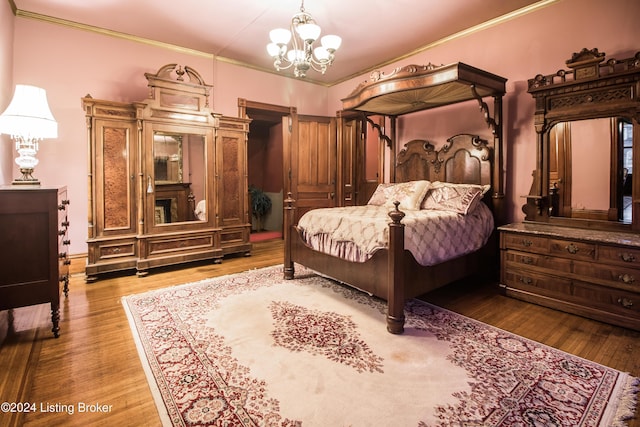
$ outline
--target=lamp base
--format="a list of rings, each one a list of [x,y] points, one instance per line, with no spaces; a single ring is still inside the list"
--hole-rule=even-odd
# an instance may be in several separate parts
[[[22,174],[22,176],[13,180],[12,185],[40,185],[40,181],[32,176],[33,168],[21,168],[20,171]]]

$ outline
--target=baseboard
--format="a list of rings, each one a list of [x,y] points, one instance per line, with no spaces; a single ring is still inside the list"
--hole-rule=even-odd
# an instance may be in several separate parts
[[[74,255],[70,255],[68,259],[72,262],[69,267],[69,274],[72,275],[84,274],[86,266],[87,260],[87,254],[76,254]]]

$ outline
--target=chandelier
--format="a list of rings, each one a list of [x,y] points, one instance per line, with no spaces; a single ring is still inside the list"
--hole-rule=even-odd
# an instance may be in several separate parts
[[[320,35],[322,29],[315,22],[311,15],[304,10],[304,0],[302,0],[300,11],[293,16],[289,30],[281,28],[274,29],[269,33],[271,41],[267,46],[268,53],[274,60],[274,66],[277,71],[293,68],[295,77],[304,78],[310,68],[323,74],[334,61],[334,54],[341,44],[341,38],[336,35],[326,35],[321,38],[321,45],[314,48],[314,44]],[[288,47],[291,40],[292,47]]]

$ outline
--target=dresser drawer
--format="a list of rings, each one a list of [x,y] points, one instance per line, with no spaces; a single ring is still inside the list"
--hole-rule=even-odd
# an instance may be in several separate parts
[[[574,297],[592,307],[596,307],[609,312],[617,313],[622,315],[640,319],[640,294],[629,292],[622,290],[603,287],[575,280],[573,294]]]
[[[213,233],[207,233],[205,234],[199,234],[183,236],[169,237],[161,236],[148,239],[146,246],[148,252],[144,255],[150,256],[148,257],[165,255],[168,253],[211,250],[215,250],[215,241]]]
[[[640,292],[640,270],[615,266],[616,265],[607,265],[577,261],[573,265],[573,272],[577,275],[585,277],[585,281],[592,281],[603,285],[634,292]]]
[[[548,238],[518,233],[502,233],[503,243],[503,249],[513,249],[527,252],[548,253],[549,249],[549,242]]]
[[[124,239],[122,240],[98,241],[88,242],[89,258],[89,264],[111,261],[119,259],[137,257],[137,246],[135,240],[131,239]]]
[[[549,250],[550,254],[560,256],[568,257],[574,259],[580,259],[595,260],[596,256],[596,245],[577,241],[559,240],[552,239],[549,243]]]
[[[640,268],[640,249],[628,248],[604,245],[600,245],[598,249],[598,259],[600,262],[619,265],[625,267]]]
[[[539,294],[549,295],[557,297],[563,297],[569,295],[571,291],[571,280],[563,278],[514,269],[507,267],[504,273],[503,278],[507,286]]]
[[[563,258],[557,258],[542,254],[528,253],[511,250],[503,251],[503,262],[509,263],[513,267],[520,267],[524,268],[531,267],[546,269],[562,272],[570,272],[571,266],[571,260]]]

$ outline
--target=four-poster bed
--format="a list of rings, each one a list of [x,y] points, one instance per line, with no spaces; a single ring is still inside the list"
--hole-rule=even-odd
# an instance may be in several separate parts
[[[460,102],[476,101],[491,131],[491,141],[469,134],[455,134],[439,150],[426,140],[411,140],[396,156],[396,136],[383,136],[390,144],[393,159],[391,177],[395,184],[380,184],[367,206],[319,209],[310,211],[306,215],[321,215],[333,209],[337,210],[335,221],[319,216],[312,218],[301,217],[295,225],[295,201],[289,196],[285,202],[284,234],[285,240],[284,276],[290,280],[295,275],[294,264],[299,263],[317,272],[386,300],[388,304],[387,327],[389,332],[397,334],[404,332],[404,305],[406,300],[477,272],[486,266],[490,248],[487,243],[496,226],[502,222],[503,181],[502,152],[502,103],[506,79],[462,63],[443,66],[422,66],[412,65],[396,69],[388,76],[377,71],[342,102],[344,110],[361,112],[365,120],[368,115],[384,115],[391,120],[393,131],[398,116]],[[442,216],[455,217],[452,221],[480,221],[461,232],[455,225],[445,234]],[[452,247],[472,234],[474,229],[486,231],[478,236],[476,245],[456,250]],[[343,243],[349,230],[355,231],[358,236],[369,236],[371,240]],[[440,225],[419,225],[415,216],[438,217],[433,221]],[[415,256],[422,249],[439,251],[439,256]],[[350,209],[362,211],[353,223],[348,222]],[[493,118],[485,101],[486,97],[493,97]],[[327,230],[316,230],[318,224],[328,224]],[[423,235],[418,235],[417,228],[426,230]],[[377,237],[371,237],[374,228]],[[440,234],[438,242],[432,239]]]

